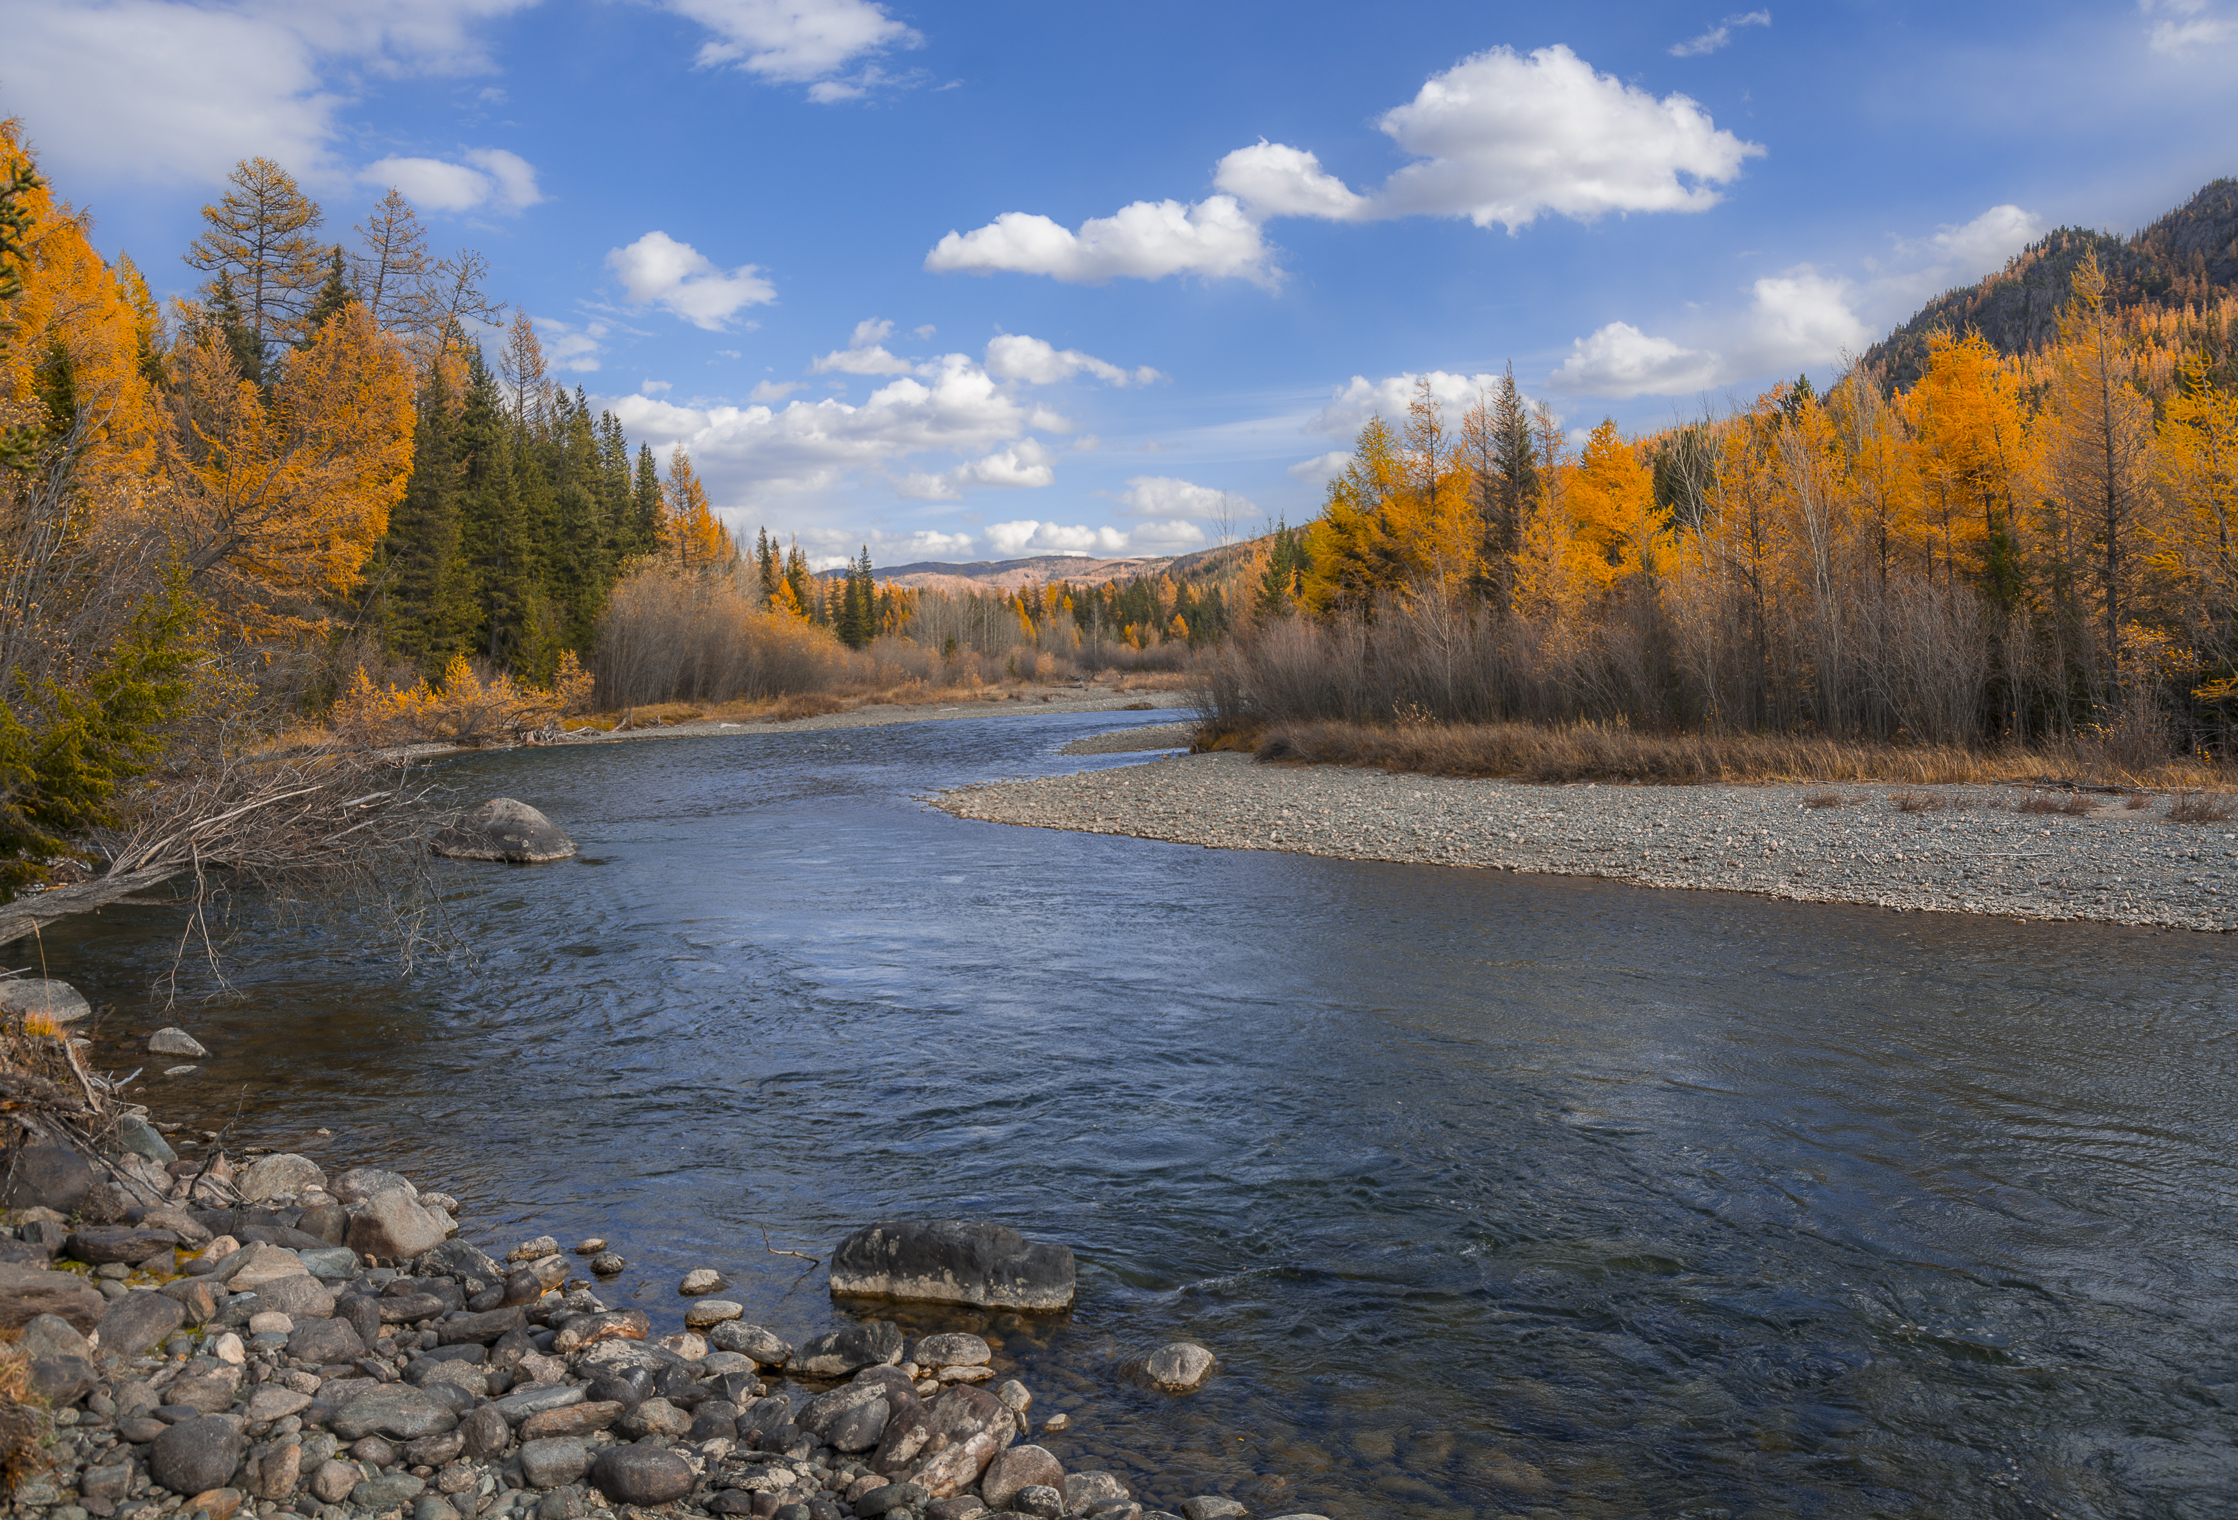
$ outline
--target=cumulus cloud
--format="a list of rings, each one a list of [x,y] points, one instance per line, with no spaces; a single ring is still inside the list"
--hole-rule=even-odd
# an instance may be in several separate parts
[[[1611,322],[1585,339],[1574,340],[1571,356],[1546,380],[1549,387],[1563,392],[1626,399],[1642,394],[1680,394],[1716,386],[1725,375],[1724,361],[1718,354],[1684,348],[1666,338],[1650,336],[1628,323]]]
[[[914,367],[911,362],[894,355],[882,346],[883,340],[891,334],[894,325],[891,321],[871,319],[858,323],[853,332],[849,348],[820,356],[812,362],[811,373],[835,372],[860,375],[891,375],[912,373]]]
[[[630,303],[640,305],[656,304],[705,330],[721,330],[725,322],[743,307],[773,302],[777,294],[755,265],[743,265],[727,273],[690,245],[656,229],[627,246],[609,251],[606,262],[620,278]]]
[[[1466,217],[1481,227],[1499,223],[1513,233],[1548,212],[1587,221],[1611,212],[1707,211],[1760,147],[1717,127],[1700,105],[1680,93],[1659,98],[1595,69],[1559,44],[1524,55],[1504,47],[1474,55],[1424,83],[1413,100],[1384,113],[1378,127],[1415,158],[1370,195],[1355,191],[1324,169],[1312,151],[1265,141],[1227,154],[1214,169],[1215,193],[1196,203],[1136,201],[1109,218],[1090,218],[1075,232],[1044,215],[1009,211],[970,233],[950,231],[926,257],[931,272],[1021,272],[1077,283],[1191,274],[1210,279],[1240,277],[1272,289],[1282,278],[1261,226],[1277,216],[1359,221],[1421,215]]]
[[[1118,500],[1129,515],[1166,519],[1170,522],[1194,519],[1215,522],[1244,520],[1258,513],[1256,505],[1246,497],[1170,476],[1139,476],[1128,479],[1126,491],[1118,493]]]
[[[1464,215],[1480,227],[1499,222],[1513,232],[1548,211],[1586,221],[1610,212],[1707,210],[1722,198],[1713,187],[1736,179],[1747,159],[1766,150],[1717,127],[1696,102],[1676,92],[1660,99],[1595,69],[1559,44],[1522,56],[1504,46],[1476,55],[1424,84],[1414,101],[1385,113],[1380,128],[1422,161],[1400,168],[1377,196],[1378,215]]]
[[[763,381],[757,383],[748,395],[751,403],[764,404],[783,401],[795,391],[802,388],[799,382],[781,382]]]
[[[1037,488],[1053,485],[1056,476],[1045,448],[1030,438],[943,473],[912,472],[895,483],[899,494],[917,499],[938,500],[958,499],[966,487]]]
[[[1037,554],[1120,557],[1174,553],[1205,544],[1205,535],[1195,524],[1181,521],[1142,524],[1127,532],[1108,526],[1071,525],[1029,519],[989,525],[983,532],[994,552],[1004,558]]]
[[[952,489],[1006,477],[1020,485],[1047,459],[1026,435],[1035,415],[966,355],[948,355],[922,376],[896,377],[856,406],[836,398],[771,405],[683,406],[655,397],[628,394],[607,403],[631,433],[653,440],[659,453],[683,444],[723,504],[742,502],[748,495],[830,489],[853,471],[887,471],[913,455],[935,452],[978,456],[949,483]],[[915,494],[939,494],[927,487]]]
[[[2139,11],[2152,22],[2147,35],[2151,46],[2157,52],[2179,55],[2225,43],[2238,36],[2238,24],[2213,0],[2139,0]]]
[[[1059,350],[1047,341],[1021,334],[1002,334],[988,342],[984,364],[989,373],[1001,379],[1013,379],[1032,384],[1055,384],[1085,372],[1114,386],[1148,385],[1167,377],[1147,365],[1130,371],[1077,350]]]
[[[338,185],[353,177],[333,159],[349,74],[364,71],[394,76],[474,73],[491,66],[473,27],[534,0],[370,0],[348,5],[334,0],[251,0],[218,9],[166,0],[105,0],[67,5],[11,0],[4,6],[9,110],[23,117],[49,168],[90,179],[216,182],[241,158],[265,154],[304,176]]]
[[[895,78],[873,64],[864,63],[852,77],[843,75],[848,66],[897,48],[921,47],[923,36],[870,0],[665,0],[669,9],[702,25],[715,35],[700,48],[695,62],[702,68],[733,67],[765,81],[808,84],[808,98],[821,104],[859,98]]]
[[[1215,187],[1251,208],[1258,217],[1303,216],[1337,220],[1357,220],[1368,212],[1369,202],[1323,169],[1314,153],[1262,139],[1257,145],[1228,153],[1215,168]]]
[[[1618,320],[1573,343],[1571,355],[1546,380],[1550,389],[1619,400],[1644,395],[1687,395],[1724,385],[1839,364],[1861,352],[1935,293],[1991,274],[2045,231],[2043,219],[2013,204],[1993,207],[1963,224],[1945,224],[1924,238],[1893,240],[1893,259],[1865,261],[1870,277],[1859,280],[1806,263],[1752,282],[1746,307],[1699,318],[1695,325],[1717,335],[1715,348],[1695,347]]]
[[[1354,437],[1370,418],[1377,415],[1396,424],[1405,418],[1419,379],[1427,376],[1446,426],[1458,427],[1462,416],[1481,392],[1489,394],[1498,387],[1502,376],[1486,373],[1467,375],[1435,370],[1421,373],[1409,372],[1374,380],[1357,374],[1334,392],[1329,403],[1307,423],[1307,430],[1347,439]]]
[[[1215,195],[1193,206],[1171,200],[1133,202],[1112,216],[1085,220],[1077,234],[1043,215],[1009,211],[968,234],[949,231],[926,257],[927,271],[987,274],[1002,271],[1043,275],[1067,283],[1100,285],[1121,277],[1154,280],[1177,274],[1197,274],[1209,279],[1240,277],[1269,287],[1278,280],[1258,224],[1230,195]]]
[[[543,201],[534,167],[510,151],[486,148],[463,151],[456,162],[424,157],[387,157],[366,166],[357,176],[361,183],[377,188],[395,187],[421,209],[450,212],[486,210],[513,214]]]
[[[1716,26],[1691,39],[1674,44],[1667,50],[1672,57],[1705,56],[1721,50],[1731,42],[1734,29],[1752,26],[1770,27],[1772,17],[1767,9],[1727,16]]]

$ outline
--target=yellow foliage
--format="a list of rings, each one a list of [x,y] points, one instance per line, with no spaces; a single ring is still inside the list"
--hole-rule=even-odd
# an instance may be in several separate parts
[[[686,452],[679,446],[673,454],[668,480],[662,486],[661,550],[681,571],[704,570],[728,566],[738,559],[737,549],[728,531],[713,514],[704,485],[694,470]]]
[[[59,357],[66,359],[67,383],[88,426],[79,479],[94,489],[145,474],[153,461],[161,417],[149,375],[158,338],[156,312],[135,269],[113,270],[91,246],[89,217],[57,204],[43,185],[18,201],[30,219],[19,275],[23,289],[9,304],[0,334],[0,402],[32,403],[53,386]],[[0,121],[0,175],[32,162],[17,121]]]
[[[1921,516],[1931,553],[1940,558],[1946,582],[1956,574],[1980,573],[1985,543],[2001,527],[2011,528],[2017,517],[2018,487],[2034,466],[2021,398],[2010,367],[1977,332],[1959,339],[1940,332],[1930,338],[1928,362],[1919,382],[1906,399],[1913,430]]]
[[[590,681],[569,652],[563,656],[554,690],[517,685],[503,673],[485,682],[463,656],[453,656],[438,686],[422,680],[409,689],[377,687],[361,666],[330,717],[335,729],[365,743],[382,744],[410,741],[446,741],[464,746],[497,742],[550,726],[564,711],[578,711],[588,702]]]
[[[1575,526],[1568,543],[1573,575],[1577,582],[1605,592],[1627,575],[1658,572],[1668,547],[1667,535],[1656,517],[1652,477],[1635,447],[1620,436],[1613,419],[1605,419],[1591,434],[1576,466],[1567,474],[1569,512]]]
[[[239,377],[221,338],[212,333],[188,345],[181,357],[177,428],[166,442],[179,508],[176,529],[185,565],[198,582],[224,588],[215,600],[238,633],[253,639],[322,625],[319,602],[354,587],[409,478],[413,421],[411,369],[397,346],[377,329],[362,306],[353,303],[321,327],[307,347],[285,354],[269,398]]]

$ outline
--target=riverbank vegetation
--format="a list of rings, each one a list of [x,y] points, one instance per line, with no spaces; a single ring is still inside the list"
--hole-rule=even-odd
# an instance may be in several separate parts
[[[2094,259],[2082,259],[2051,344],[2005,357],[1976,335],[1933,334],[1917,384],[1903,391],[1860,362],[1822,395],[1802,378],[1733,413],[1628,439],[1607,421],[1576,440],[1545,405],[1527,406],[1510,376],[1450,430],[1425,381],[1401,429],[1371,420],[1317,520],[1267,545],[1251,627],[1210,660],[1204,699],[1207,744],[1265,744],[1271,754],[1479,774],[1554,771],[1615,777],[1809,775],[1965,780],[2078,769],[2120,780],[2229,784],[2238,728],[2238,303],[2225,298],[2176,313],[2114,306]]]

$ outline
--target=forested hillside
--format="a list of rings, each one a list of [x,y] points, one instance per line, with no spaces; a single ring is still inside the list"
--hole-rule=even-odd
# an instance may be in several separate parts
[[[2193,199],[2126,240],[2083,227],[2061,227],[2017,256],[2000,273],[1937,297],[1864,356],[1899,390],[1915,385],[1925,368],[1931,335],[1977,332],[2001,355],[2012,356],[2043,350],[2058,338],[2058,317],[2069,301],[2074,274],[2086,258],[2094,258],[2106,281],[2107,303],[2118,313],[2152,312],[2178,318],[2187,311],[2201,311],[2238,292],[2238,178],[2208,184]],[[2232,366],[2238,359],[2227,346],[2217,346],[2211,360],[2227,382],[2238,377]]]

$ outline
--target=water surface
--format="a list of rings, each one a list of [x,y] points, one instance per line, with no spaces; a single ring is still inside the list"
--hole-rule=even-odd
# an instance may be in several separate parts
[[[915,1313],[911,1327],[983,1328],[1070,1433],[1046,1440],[1072,1467],[1111,1466],[1165,1507],[1208,1489],[1333,1516],[2220,1516],[2238,1504],[2237,957],[2227,939],[2084,924],[2034,925],[1036,831],[949,819],[914,799],[968,781],[1109,763],[1056,756],[1064,740],[1141,720],[1095,713],[519,752],[449,766],[464,794],[521,796],[576,835],[584,858],[552,867],[439,866],[445,918],[472,957],[395,977],[363,925],[286,930],[252,906],[231,960],[232,996],[175,1011],[216,1053],[195,1075],[152,1086],[157,1111],[274,1144],[328,1125],[337,1161],[384,1159],[465,1199],[469,1234],[496,1247],[527,1233],[606,1234],[633,1265],[607,1294],[680,1325],[682,1271],[716,1264],[755,1317],[798,1339],[835,1322],[820,1274],[764,1244],[821,1255],[855,1224],[895,1214],[986,1214],[1073,1245],[1083,1263],[1079,1307],[1054,1322]],[[130,1070],[179,926],[149,909],[48,935],[48,965],[108,1002],[102,1064]],[[1222,1370],[1201,1394],[1169,1401],[1130,1382],[1126,1363],[1180,1335],[1214,1348]]]

